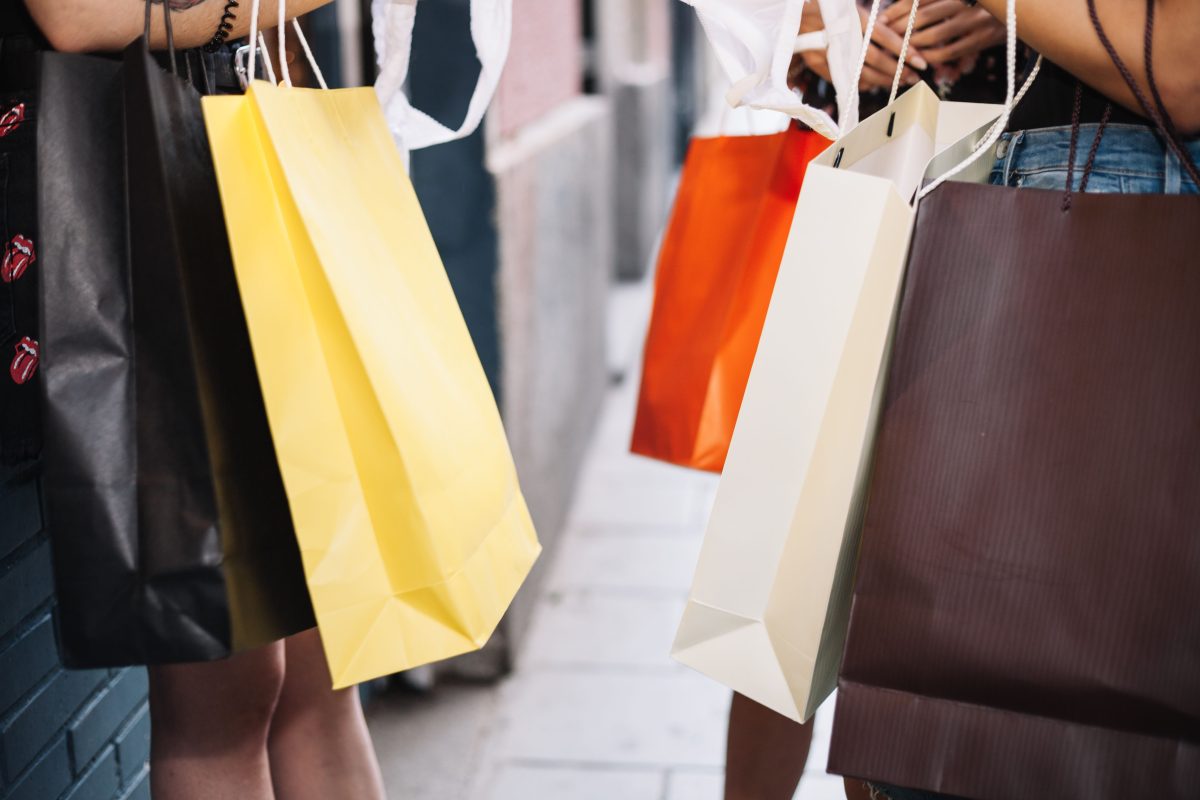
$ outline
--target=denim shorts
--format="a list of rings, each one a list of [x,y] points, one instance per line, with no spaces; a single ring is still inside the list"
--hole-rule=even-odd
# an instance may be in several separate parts
[[[1098,193],[1197,194],[1200,190],[1189,177],[1177,158],[1151,128],[1135,125],[1115,124],[1106,126],[1086,189]],[[1065,190],[1072,128],[1064,126],[1005,133],[998,144],[990,182],[995,185]],[[1078,190],[1098,125],[1081,125],[1076,151],[1073,189]],[[1183,142],[1194,161],[1200,164],[1200,139]]]

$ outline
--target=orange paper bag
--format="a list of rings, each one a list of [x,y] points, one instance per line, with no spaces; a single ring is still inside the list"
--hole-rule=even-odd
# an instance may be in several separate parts
[[[684,164],[674,207],[664,235],[657,268],[654,304],[645,346],[642,379],[632,444],[632,452],[687,467],[717,472],[722,470],[791,225],[807,162],[828,147],[829,141],[815,132],[793,128],[779,134],[693,138]]]

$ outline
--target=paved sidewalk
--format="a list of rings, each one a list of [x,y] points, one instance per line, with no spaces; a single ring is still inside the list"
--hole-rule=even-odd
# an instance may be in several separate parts
[[[584,469],[571,518],[514,674],[498,686],[442,686],[424,697],[386,696],[371,710],[371,720],[392,800],[720,800],[725,725],[730,693],[718,684],[673,662],[667,655],[687,593],[716,484],[715,478],[637,458],[627,453],[637,381],[628,379],[611,394]],[[842,780],[824,774],[829,732],[829,705],[818,716],[816,740],[798,800],[841,800]]]

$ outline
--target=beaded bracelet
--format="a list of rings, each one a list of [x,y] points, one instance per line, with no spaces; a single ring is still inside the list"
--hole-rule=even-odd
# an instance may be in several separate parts
[[[236,18],[236,10],[239,5],[239,0],[229,0],[226,4],[216,32],[210,41],[203,48],[205,52],[214,53],[223,46],[233,27],[233,22]]]

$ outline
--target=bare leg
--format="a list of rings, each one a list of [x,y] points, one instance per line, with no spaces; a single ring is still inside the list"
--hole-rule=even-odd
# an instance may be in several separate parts
[[[269,736],[271,773],[277,795],[288,800],[328,800],[332,798],[353,798],[357,800],[381,800],[385,798],[381,774],[366,725],[356,688],[334,691],[317,630],[312,630],[286,639],[286,677]]]
[[[871,791],[868,785],[863,781],[855,778],[845,777],[844,780],[845,792],[847,800],[873,800]]]
[[[727,744],[724,800],[791,800],[796,792],[807,758],[812,738],[812,722],[801,725],[735,692],[731,705]]]
[[[267,738],[270,722],[283,682],[284,644],[276,643],[217,662],[161,666],[149,668],[151,715],[152,719],[151,786],[155,800],[274,800],[267,754]]]

